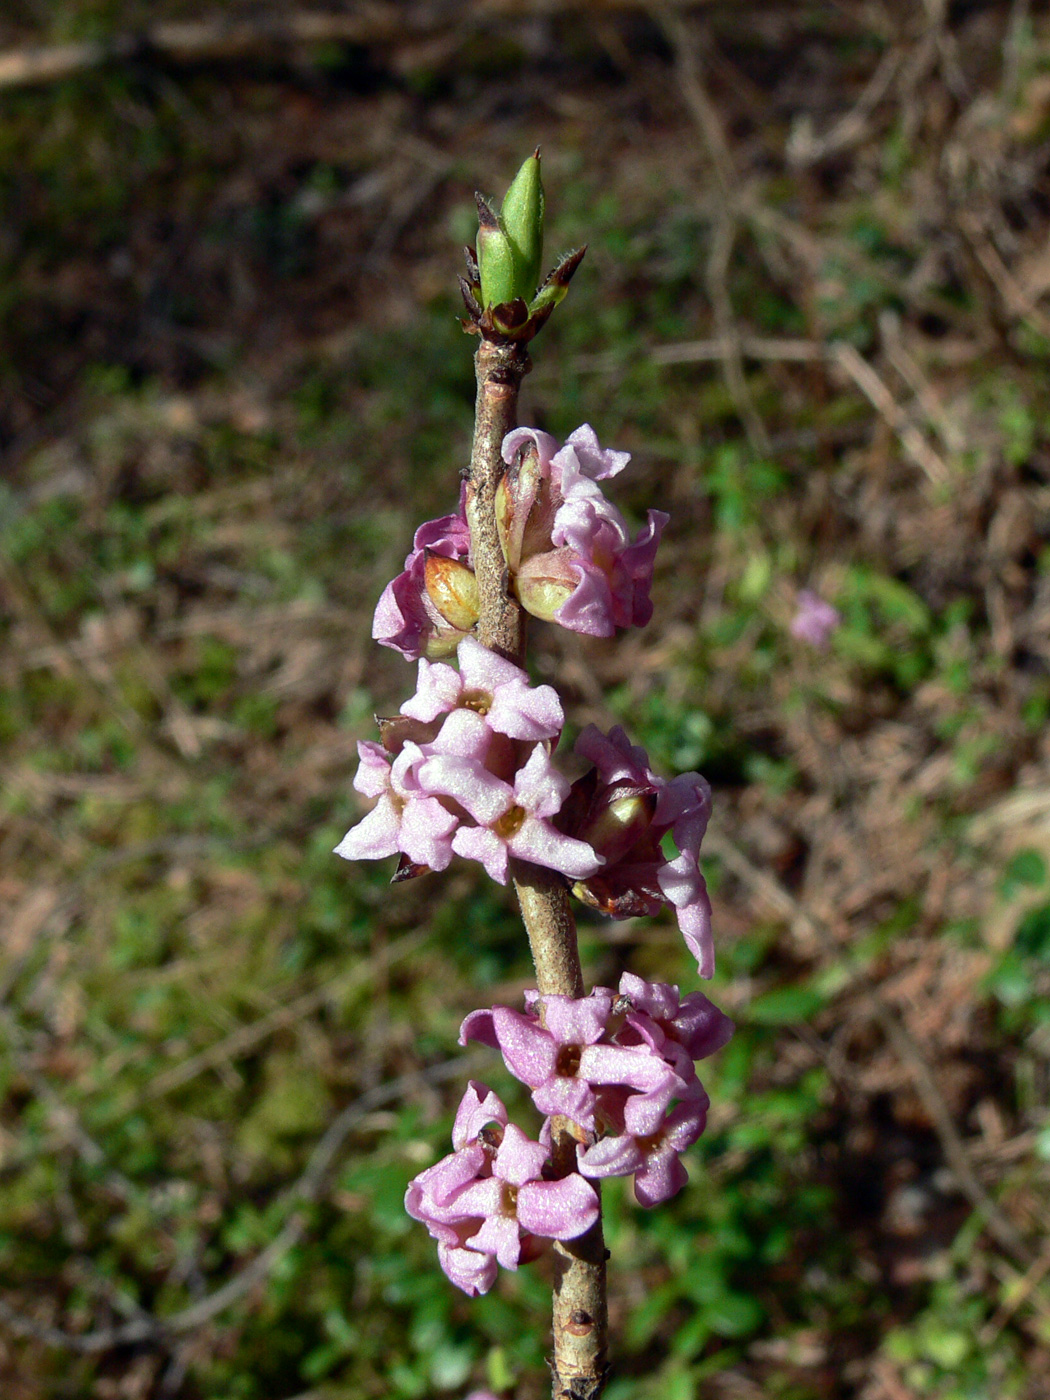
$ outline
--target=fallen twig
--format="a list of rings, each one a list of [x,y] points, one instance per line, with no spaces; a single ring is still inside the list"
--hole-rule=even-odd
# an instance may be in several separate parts
[[[52,83],[111,64],[154,57],[182,65],[228,59],[295,46],[337,43],[361,45],[429,38],[456,24],[466,37],[489,22],[568,13],[645,10],[645,0],[603,0],[599,7],[588,0],[481,0],[467,12],[394,3],[357,5],[355,14],[282,13],[241,20],[218,17],[198,21],[160,23],[100,40],[54,45],[30,45],[0,54],[0,89],[16,89]],[[666,0],[675,9],[694,9],[710,0]]]

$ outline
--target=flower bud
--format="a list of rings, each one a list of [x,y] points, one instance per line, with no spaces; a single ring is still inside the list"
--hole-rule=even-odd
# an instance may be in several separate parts
[[[535,295],[541,275],[543,242],[544,196],[541,180],[539,151],[537,147],[536,152],[523,163],[507,192],[502,205],[501,218],[504,231],[511,244],[515,258],[516,292],[528,302]]]
[[[502,227],[500,219],[489,204],[480,194],[475,194],[479,217],[479,230],[477,240],[477,262],[482,309],[514,302],[521,294],[518,288],[517,261],[513,245]]]
[[[468,632],[477,624],[480,609],[477,581],[473,571],[460,560],[437,554],[427,550],[424,569],[424,578],[427,595],[440,616],[459,632]]]
[[[532,615],[544,621],[553,621],[558,610],[573,596],[579,582],[578,574],[570,561],[571,550],[552,550],[544,554],[537,555],[523,564],[514,578],[514,590],[523,608]]]
[[[611,864],[620,860],[637,845],[648,831],[656,808],[657,794],[653,791],[639,791],[637,787],[620,784],[609,789],[580,831],[572,833],[589,844]]]

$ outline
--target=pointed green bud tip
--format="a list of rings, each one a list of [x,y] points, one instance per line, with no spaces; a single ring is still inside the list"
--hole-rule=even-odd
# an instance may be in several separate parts
[[[535,295],[541,276],[543,249],[544,196],[540,172],[540,156],[538,147],[533,155],[525,160],[510,186],[503,201],[500,221],[514,252],[518,294],[528,302]]]

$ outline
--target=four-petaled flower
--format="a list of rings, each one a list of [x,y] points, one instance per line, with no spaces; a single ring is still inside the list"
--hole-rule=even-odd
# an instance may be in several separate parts
[[[453,1135],[454,1152],[415,1177],[406,1191],[405,1206],[410,1215],[424,1223],[438,1243],[439,1263],[452,1282],[473,1296],[489,1291],[499,1266],[512,1270],[537,1255],[546,1239],[569,1240],[586,1232],[599,1216],[596,1191],[576,1172],[555,1180],[544,1178],[549,1165],[549,1147],[529,1139],[509,1121],[501,1100],[484,1085],[471,1081],[457,1114]]]

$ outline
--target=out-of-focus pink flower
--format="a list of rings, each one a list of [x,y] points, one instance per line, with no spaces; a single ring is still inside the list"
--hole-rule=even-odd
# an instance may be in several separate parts
[[[447,664],[420,659],[416,694],[401,706],[401,714],[427,723],[457,708],[468,708],[480,714],[491,729],[516,739],[535,741],[558,738],[565,722],[561,703],[553,686],[532,687],[526,672],[484,647],[472,637],[465,637],[459,646],[457,656],[459,671]]]
[[[841,623],[841,616],[837,609],[812,590],[801,589],[796,598],[796,611],[788,628],[794,637],[823,651],[828,647],[831,636]]]
[[[616,475],[629,462],[630,454],[602,448],[589,424],[581,426],[560,449],[550,435],[528,428],[516,429],[505,438],[502,451],[509,468],[497,498],[497,515],[505,555],[519,600],[529,613],[575,631],[596,636],[612,636],[617,627],[646,625],[652,614],[650,594],[656,548],[669,516],[650,509],[647,524],[633,541],[621,514],[604,496],[597,482]]]
[[[653,774],[643,748],[631,745],[622,727],[616,726],[606,735],[591,724],[580,735],[574,750],[592,762],[595,768],[576,783],[556,823],[566,832],[589,843],[606,861],[596,875],[577,882],[572,893],[596,909],[620,918],[655,913],[666,903],[675,909],[678,925],[703,977],[712,976],[714,965],[710,902],[698,855],[711,810],[710,786],[698,773],[688,773],[667,781]],[[680,854],[668,860],[660,842],[670,832]]]
[[[372,634],[375,640],[400,652],[408,659],[451,654],[478,620],[476,581],[469,564],[470,538],[464,510],[464,496],[462,492],[457,513],[424,523],[415,532],[412,550],[406,558],[404,570],[386,587],[375,610]]]
[[[413,1179],[406,1192],[405,1205],[409,1215],[425,1224],[438,1243],[439,1261],[450,1280],[472,1296],[489,1291],[499,1266],[512,1269],[534,1257],[545,1239],[573,1239],[586,1232],[598,1217],[598,1201],[593,1188],[576,1173],[555,1181],[545,1180],[542,1173],[549,1164],[548,1148],[527,1138],[515,1125],[509,1124],[503,1103],[485,1086],[472,1081],[457,1114],[454,1141],[457,1150]]]

